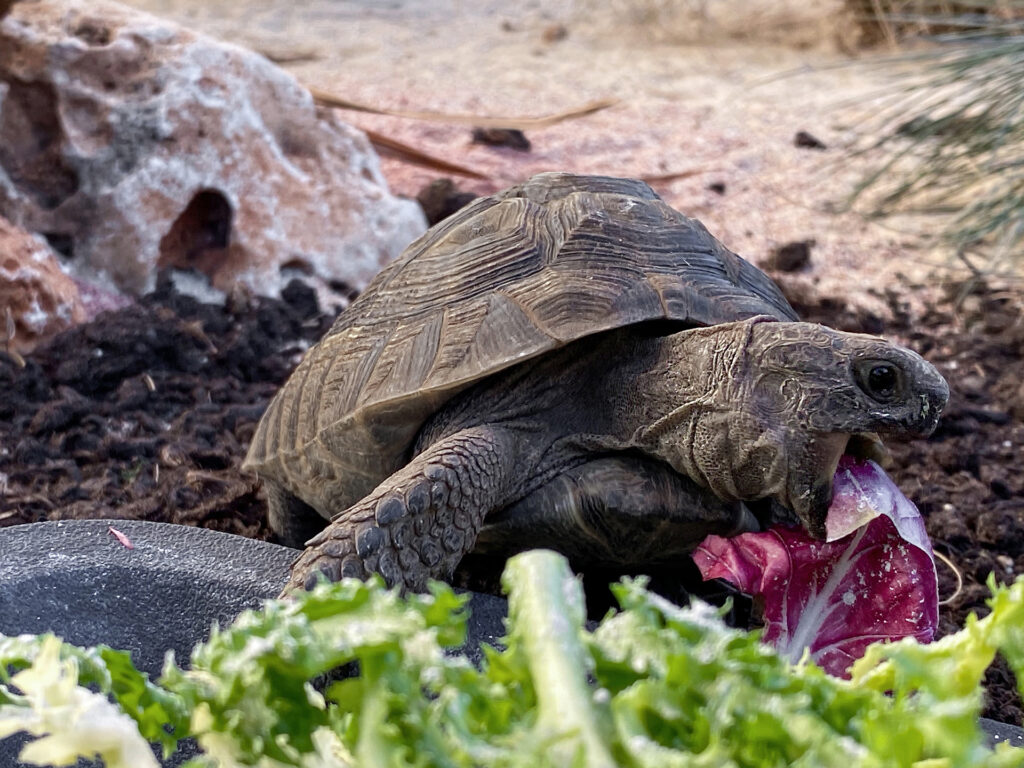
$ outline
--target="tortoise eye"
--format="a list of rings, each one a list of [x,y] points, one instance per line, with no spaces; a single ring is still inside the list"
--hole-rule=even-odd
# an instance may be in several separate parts
[[[872,392],[884,396],[891,396],[894,392],[898,383],[898,379],[896,371],[893,366],[885,365],[873,366],[869,373],[868,380],[869,387]]]
[[[879,402],[889,402],[897,398],[900,393],[901,383],[901,375],[898,367],[885,361],[866,361],[859,368],[858,381],[864,392]]]

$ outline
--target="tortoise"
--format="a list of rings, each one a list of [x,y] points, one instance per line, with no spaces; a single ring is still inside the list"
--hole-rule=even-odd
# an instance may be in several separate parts
[[[543,545],[561,551],[575,563],[630,566],[665,563],[691,551],[705,536],[761,529],[767,513],[787,515],[823,539],[834,471],[843,452],[871,455],[882,437],[926,436],[933,430],[949,395],[944,378],[919,355],[881,339],[802,322],[771,278],[718,242],[703,225],[669,207],[643,181],[548,172],[490,197],[480,198],[427,231],[380,273],[307,354],[269,405],[256,430],[244,466],[257,472],[266,488],[270,526],[283,544],[308,547],[296,561],[287,590],[312,586],[319,579],[380,573],[389,584],[421,591],[429,578],[448,578],[467,552],[504,553]]]

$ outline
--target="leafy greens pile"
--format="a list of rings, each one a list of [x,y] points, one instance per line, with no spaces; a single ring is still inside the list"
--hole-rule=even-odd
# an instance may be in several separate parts
[[[614,586],[622,610],[609,614],[592,632],[586,628],[582,589],[561,556],[536,550],[510,559],[503,578],[509,597],[508,635],[503,650],[487,648],[480,669],[454,651],[466,635],[465,599],[439,583],[427,595],[400,596],[376,582],[342,581],[248,613],[195,648],[187,671],[170,659],[156,684],[134,670],[126,654],[106,648],[79,649],[49,636],[0,637],[0,737],[23,729],[38,737],[23,750],[24,762],[70,764],[76,755],[101,756],[107,765],[134,768],[156,765],[145,742],[155,740],[171,751],[180,737],[194,734],[204,752],[191,766],[335,767],[460,766],[628,766],[656,768],[691,766],[1024,766],[1024,751],[1005,746],[990,751],[978,727],[981,676],[997,651],[1005,654],[1019,680],[1024,678],[1024,581],[993,589],[990,615],[935,643],[923,646],[912,639],[870,647],[845,680],[828,675],[807,658],[793,665],[750,633],[727,627],[717,610],[699,602],[682,609],[647,591],[641,579]],[[357,660],[360,675],[314,687],[323,673]]]

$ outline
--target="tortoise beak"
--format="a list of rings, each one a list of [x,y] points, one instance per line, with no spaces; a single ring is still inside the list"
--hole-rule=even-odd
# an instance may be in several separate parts
[[[903,436],[913,438],[926,437],[933,433],[949,398],[949,386],[945,379],[933,365],[916,355],[904,368],[909,374],[909,390],[906,395],[904,415],[901,423],[895,431]],[[905,352],[909,355],[914,353]]]
[[[789,468],[784,496],[776,496],[777,501],[792,509],[801,523],[812,537],[824,541],[826,536],[826,519],[831,500],[833,479],[840,459],[850,440],[849,435],[835,434],[810,436],[800,445],[790,447]]]
[[[877,434],[873,432],[863,432],[850,436],[843,453],[860,460],[869,460],[873,461],[884,469],[890,468],[895,464],[888,449]]]
[[[949,394],[948,384],[943,377],[937,375],[937,380],[928,388],[919,393],[920,409],[912,426],[917,436],[926,437],[932,434],[936,428],[943,410],[948,402]]]

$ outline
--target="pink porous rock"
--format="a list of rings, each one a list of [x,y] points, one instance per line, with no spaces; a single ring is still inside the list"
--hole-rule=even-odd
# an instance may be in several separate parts
[[[133,304],[134,299],[104,284],[94,281],[75,277],[74,282],[78,289],[85,312],[85,319],[88,322],[105,312],[114,311]]]
[[[92,274],[134,295],[153,289],[158,268],[196,269],[224,292],[240,281],[260,294],[277,295],[282,287],[281,269],[302,271],[327,281],[340,281],[357,290],[426,228],[418,204],[390,195],[376,156],[364,134],[316,107],[309,93],[295,79],[258,54],[196,34],[167,21],[109,2],[86,0],[43,0],[18,3],[0,23],[0,213],[57,243],[84,277]]]
[[[63,272],[55,255],[45,242],[0,217],[0,314],[0,342],[6,342],[6,347],[22,353],[30,352],[40,343],[68,327],[85,319],[86,315],[78,289],[72,278]],[[13,335],[10,334],[9,324],[13,324]]]

